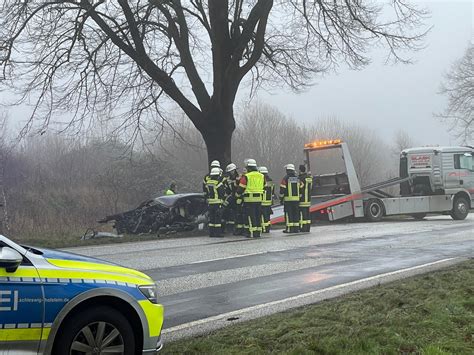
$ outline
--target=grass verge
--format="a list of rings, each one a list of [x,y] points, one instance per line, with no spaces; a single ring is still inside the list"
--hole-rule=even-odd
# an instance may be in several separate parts
[[[217,331],[209,335],[166,344],[162,354],[342,354],[425,354],[430,355],[453,354],[474,354],[474,259],[443,270],[398,281],[358,292],[335,299],[236,325]]]

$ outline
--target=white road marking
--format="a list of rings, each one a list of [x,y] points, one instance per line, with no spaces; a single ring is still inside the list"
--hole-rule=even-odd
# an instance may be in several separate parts
[[[186,323],[163,330],[161,334],[167,334],[178,331],[198,326],[204,324],[220,320],[224,318],[229,318],[244,313],[255,311],[264,308],[312,296],[325,292],[331,291],[358,284],[383,278],[389,276],[395,275],[442,263],[456,259],[457,258],[448,258],[411,267],[369,277],[322,289],[279,300],[257,305],[218,315],[191,322]]]
[[[187,265],[204,263],[217,261],[229,259],[238,258],[250,256],[259,255],[268,253],[272,253],[284,251],[288,251],[288,249],[280,249],[276,250],[268,250],[260,252],[245,254],[233,255],[225,257],[218,258],[212,259],[202,260],[191,262]]]

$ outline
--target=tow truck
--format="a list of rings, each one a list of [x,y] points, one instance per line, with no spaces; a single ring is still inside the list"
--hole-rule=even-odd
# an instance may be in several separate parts
[[[323,219],[333,221],[345,219],[364,218],[373,222],[380,221],[384,216],[409,215],[416,219],[422,219],[428,214],[448,214],[455,220],[462,220],[466,218],[470,209],[474,207],[474,147],[469,146],[437,147],[424,147],[405,149],[400,154],[400,176],[377,183],[361,187],[347,143],[339,139],[334,140],[316,141],[304,144],[305,164],[308,171],[319,172],[313,176],[312,202],[310,209],[313,220]],[[271,223],[276,224],[284,222],[283,205],[273,207]],[[392,189],[397,185],[401,186],[398,196],[386,191],[388,187]]]

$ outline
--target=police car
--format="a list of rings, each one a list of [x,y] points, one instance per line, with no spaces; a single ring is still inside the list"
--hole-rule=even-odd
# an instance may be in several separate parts
[[[161,331],[163,320],[163,306],[158,304],[156,286],[151,278],[140,272],[96,259],[64,252],[20,246],[0,234],[0,354],[136,354],[140,353],[147,354],[155,353],[162,348]]]

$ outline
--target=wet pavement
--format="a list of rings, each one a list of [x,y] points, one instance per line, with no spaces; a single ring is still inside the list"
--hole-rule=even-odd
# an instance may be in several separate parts
[[[302,295],[365,279],[443,260],[455,260],[474,256],[474,213],[464,221],[454,221],[444,216],[430,217],[423,221],[414,221],[409,219],[389,220],[378,223],[355,223],[314,226],[310,234],[286,235],[277,230],[256,241],[231,236],[221,239],[201,237],[124,244],[96,247],[73,248],[74,252],[98,257],[131,267],[143,270],[157,282],[161,293],[160,301],[166,308],[164,328],[172,330],[190,322],[194,322],[245,309],[251,310],[264,304],[284,301],[289,304],[285,309],[291,308],[292,302]]]

